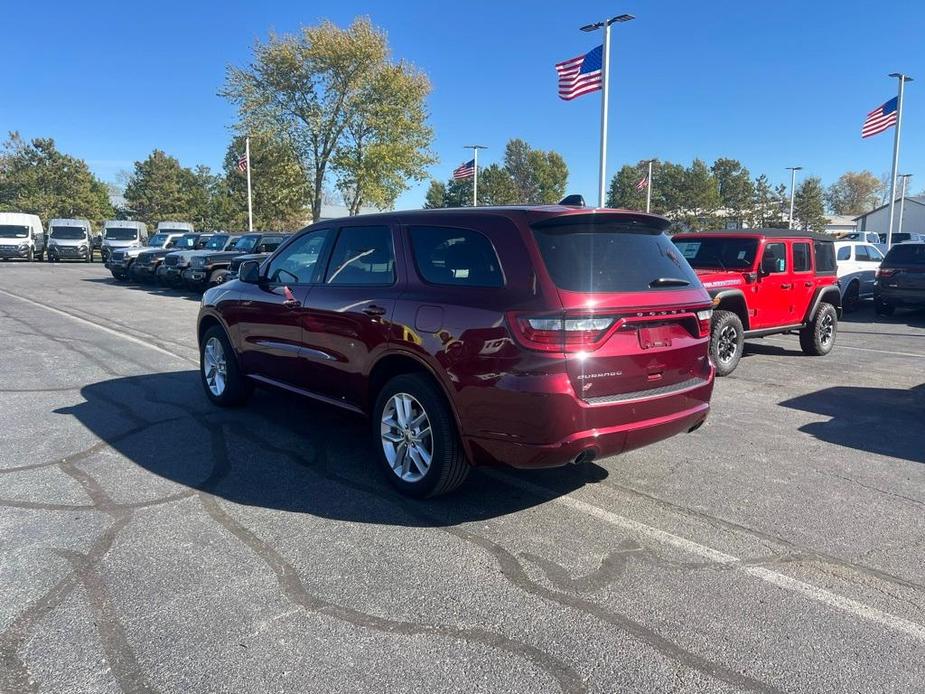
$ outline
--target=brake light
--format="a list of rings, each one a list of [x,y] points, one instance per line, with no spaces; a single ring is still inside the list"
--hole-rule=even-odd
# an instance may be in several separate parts
[[[698,324],[701,337],[709,336],[711,332],[711,324],[713,312],[712,309],[703,310],[697,311],[696,315],[698,320]]]
[[[889,278],[894,276],[898,271],[897,269],[887,268],[881,268],[876,269],[876,278]]]
[[[586,316],[525,316],[511,315],[510,321],[522,343],[527,347],[547,351],[589,351],[599,347],[607,333],[616,320],[612,317]]]

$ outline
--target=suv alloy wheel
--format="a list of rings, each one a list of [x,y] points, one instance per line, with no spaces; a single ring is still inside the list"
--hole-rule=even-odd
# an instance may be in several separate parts
[[[233,407],[243,404],[249,397],[253,389],[253,384],[240,371],[233,350],[223,329],[219,326],[213,326],[207,330],[201,341],[200,348],[200,374],[207,396],[216,404],[225,407]]]
[[[460,442],[453,417],[441,394],[429,378],[420,374],[399,375],[390,380],[379,394],[372,418],[373,438],[377,453],[389,481],[404,493],[420,498],[442,494],[458,487],[466,478],[470,467]]]

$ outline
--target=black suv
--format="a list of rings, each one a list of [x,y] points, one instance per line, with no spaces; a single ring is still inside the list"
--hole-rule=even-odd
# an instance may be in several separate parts
[[[226,250],[207,254],[199,254],[191,258],[189,267],[181,273],[185,284],[190,290],[202,290],[220,283],[219,276],[220,271],[227,270],[234,258],[244,254],[272,252],[288,238],[289,234],[276,232],[272,233],[250,233],[240,236],[232,247]]]

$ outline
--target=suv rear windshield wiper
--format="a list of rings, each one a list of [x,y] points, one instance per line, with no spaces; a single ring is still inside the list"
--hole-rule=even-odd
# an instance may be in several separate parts
[[[648,286],[651,288],[677,286],[690,286],[690,281],[680,278],[664,277],[666,278],[659,278],[651,281]]]

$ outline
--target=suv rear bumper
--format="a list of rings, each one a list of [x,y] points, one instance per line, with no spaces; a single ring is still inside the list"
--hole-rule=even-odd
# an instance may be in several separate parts
[[[684,392],[601,405],[593,405],[564,394],[554,399],[531,398],[528,405],[531,420],[543,424],[556,439],[548,442],[529,443],[500,435],[463,436],[475,464],[492,464],[499,463],[517,468],[537,468],[561,466],[575,461],[579,456],[606,457],[636,449],[697,428],[704,422],[709,412],[714,380],[712,367],[709,376],[701,381],[702,385],[696,386]],[[564,433],[570,423],[585,424],[578,432]],[[514,407],[509,401],[504,408]]]
[[[875,286],[874,300],[894,305],[907,306],[925,306],[925,289],[905,288],[896,288]]]

